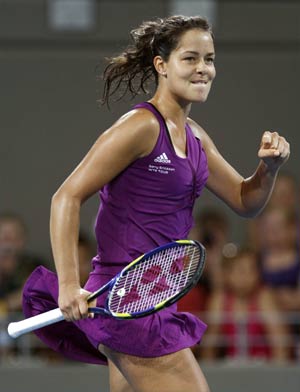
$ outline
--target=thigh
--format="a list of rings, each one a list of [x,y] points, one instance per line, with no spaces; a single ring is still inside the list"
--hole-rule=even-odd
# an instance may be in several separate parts
[[[109,376],[110,392],[135,392],[131,387],[124,376],[123,375],[117,367],[112,361],[108,359],[109,372]]]
[[[101,346],[101,350],[114,364],[125,378],[133,391],[140,392],[170,392],[168,391],[177,392],[187,391],[192,392],[210,392],[205,378],[195,358],[190,349],[185,349],[175,353],[156,358],[143,358],[116,352],[106,347]]]

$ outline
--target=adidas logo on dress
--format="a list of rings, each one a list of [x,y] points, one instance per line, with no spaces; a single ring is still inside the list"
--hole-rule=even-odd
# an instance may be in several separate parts
[[[166,153],[162,153],[162,154],[158,156],[158,157],[154,159],[154,162],[161,163],[171,163],[171,160],[167,157]]]

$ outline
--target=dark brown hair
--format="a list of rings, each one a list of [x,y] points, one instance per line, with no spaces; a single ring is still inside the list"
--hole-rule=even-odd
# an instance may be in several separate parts
[[[164,61],[168,61],[171,52],[177,47],[182,34],[191,29],[197,28],[208,32],[213,36],[210,26],[206,19],[199,16],[190,17],[182,16],[173,16],[161,19],[161,17],[151,21],[143,22],[139,27],[131,31],[130,34],[133,44],[128,46],[123,53],[118,56],[109,59],[109,63],[103,72],[104,90],[101,104],[108,103],[111,96],[118,91],[120,93],[118,100],[122,98],[129,90],[133,99],[140,92],[147,93],[147,82],[154,79],[156,87],[158,83],[158,76],[153,64],[153,58],[158,55],[162,57]]]

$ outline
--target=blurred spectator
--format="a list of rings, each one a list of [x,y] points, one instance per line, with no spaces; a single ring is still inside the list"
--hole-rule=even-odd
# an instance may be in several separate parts
[[[195,225],[189,234],[189,238],[200,242],[206,247],[206,260],[205,269],[198,285],[179,301],[178,306],[181,311],[189,311],[195,313],[199,313],[205,310],[206,302],[209,293],[220,287],[222,283],[221,262],[224,248],[228,241],[229,231],[229,224],[225,215],[216,209],[206,209],[197,216],[195,220]]]
[[[202,243],[206,249],[206,266],[202,280],[203,284],[205,284],[208,292],[213,291],[222,285],[221,261],[225,250],[229,240],[229,223],[226,216],[219,210],[215,208],[207,208],[196,217],[196,223],[194,227],[191,231],[189,237]]]
[[[297,206],[298,192],[298,188],[296,179],[290,174],[286,172],[280,172],[278,176],[271,198],[268,204],[269,207],[278,208],[282,208],[286,210],[296,211]]]
[[[205,312],[210,293],[222,285],[221,263],[223,250],[228,241],[229,228],[229,224],[225,216],[218,209],[208,208],[196,216],[195,221],[195,225],[189,234],[189,238],[200,242],[206,247],[206,260],[204,272],[196,286],[186,295],[182,299],[178,301],[178,310],[191,312],[201,317],[201,313]],[[196,346],[192,349],[195,356],[198,358],[200,347]]]
[[[262,276],[264,282],[271,287],[276,288],[282,287],[295,288],[298,286],[300,278],[300,261],[297,243],[297,222],[295,213],[290,211],[271,207],[266,209],[260,217],[258,221],[257,230],[260,241],[260,256]]]
[[[265,284],[272,289],[281,310],[289,317],[291,325],[293,328],[295,340],[295,357],[299,357],[299,350],[300,344],[299,339],[300,327],[300,318],[299,314],[300,308],[300,266],[299,239],[297,233],[298,220],[296,214],[291,209],[287,210],[270,207],[264,211],[258,221],[257,228],[258,235],[261,239],[260,244],[260,258],[262,279]]]
[[[7,324],[10,318],[14,317],[12,313],[21,311],[22,291],[23,285],[28,276],[37,265],[43,264],[43,259],[36,256],[26,250],[27,240],[27,231],[26,226],[22,218],[18,214],[7,212],[0,214],[0,318],[2,322],[0,326],[0,357],[3,358],[12,354],[16,347],[14,347],[16,342],[12,341],[9,337],[6,330]]]
[[[14,213],[2,213],[0,216],[0,300],[2,304],[1,308],[10,311],[16,311],[21,310],[21,291],[25,280],[37,265],[44,264],[43,259],[27,251],[26,247],[27,241],[27,231],[26,226],[22,218],[18,215]]]
[[[95,243],[92,238],[81,229],[79,234],[78,245],[79,269],[81,286],[83,287],[87,280],[89,274],[91,270],[91,259],[95,256],[96,252],[96,247]],[[37,338],[34,334],[30,334],[32,335],[32,342],[37,345],[31,350],[33,355],[37,358],[37,357],[45,363],[58,364],[62,362],[66,363],[67,362],[73,363],[73,361],[67,359],[60,354],[54,351],[47,346],[39,340]]]
[[[295,177],[288,173],[279,173],[270,201],[267,208],[258,218],[248,222],[248,233],[249,243],[260,253],[263,280],[273,291],[281,310],[287,314],[289,311],[289,317],[294,331],[295,341],[295,355],[300,361],[300,316],[299,316],[300,304],[300,230],[298,194],[298,185]]]
[[[268,203],[268,208],[280,209],[284,209],[285,211],[289,211],[297,216],[299,221],[299,213],[297,199],[298,201],[298,188],[296,180],[291,174],[282,172],[278,174],[278,177],[276,182],[274,188],[272,195]],[[261,245],[262,238],[257,228],[259,219],[259,216],[258,218],[247,221],[248,233],[248,244],[253,248],[259,250]]]
[[[206,359],[214,359],[222,357],[241,360],[271,360],[284,361],[289,358],[288,341],[288,330],[284,325],[274,297],[271,291],[261,285],[258,260],[255,252],[246,249],[240,251],[233,257],[223,259],[222,267],[224,276],[224,287],[211,295],[208,307],[208,330],[203,340],[203,346],[202,357]]]

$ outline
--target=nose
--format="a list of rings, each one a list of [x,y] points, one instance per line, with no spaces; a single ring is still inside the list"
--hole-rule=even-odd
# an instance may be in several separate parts
[[[198,73],[202,74],[206,72],[207,72],[207,65],[203,59],[200,59],[197,64],[196,71]]]

